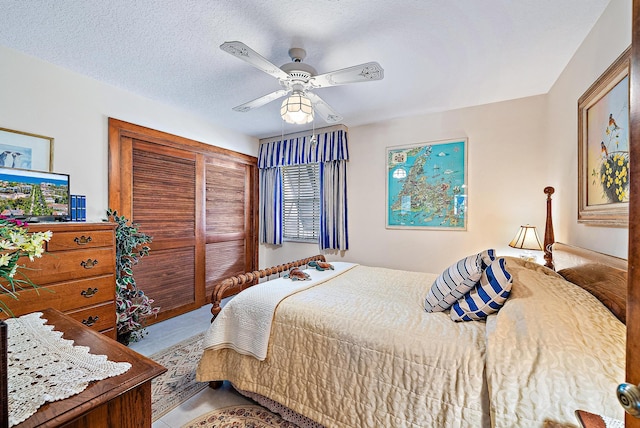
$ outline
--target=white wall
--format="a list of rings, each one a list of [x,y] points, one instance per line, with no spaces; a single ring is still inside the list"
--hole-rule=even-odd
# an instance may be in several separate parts
[[[548,153],[548,173],[549,181],[556,189],[554,200],[554,213],[555,235],[557,241],[592,249],[625,258],[627,257],[628,237],[628,229],[591,226],[577,223],[578,201],[577,191],[578,181],[578,146],[577,101],[582,95],[631,43],[631,24],[632,4],[631,0],[612,0],[607,8],[548,94],[548,110],[547,117],[549,136],[546,149]]]
[[[544,186],[554,186],[554,220],[556,240],[627,258],[628,229],[586,226],[577,222],[577,99],[631,43],[631,0],[612,0],[603,14],[548,94],[536,97],[428,115],[400,119],[349,129],[349,141],[351,158],[348,173],[350,249],[341,256],[343,260],[412,270],[438,272],[459,257],[489,247],[494,247],[502,254],[514,254],[507,245],[520,224],[529,223],[538,226],[542,240],[546,210]],[[397,230],[385,230],[385,147],[465,136],[469,138],[469,219],[467,232]],[[280,248],[263,248],[262,266],[266,266],[319,253],[317,244],[286,244]],[[338,255],[329,255],[329,259],[336,259]]]
[[[547,184],[540,170],[545,161],[541,148],[546,130],[544,126],[544,97],[528,98],[429,115],[395,120],[370,126],[350,129],[349,210],[351,250],[347,256],[352,261],[395,268],[433,272],[438,272],[460,257],[492,247],[504,254],[508,244],[522,223],[544,227],[544,188]],[[385,163],[386,147],[457,138],[468,137],[468,222],[466,231],[428,230],[402,230],[385,228],[386,188]]]
[[[343,260],[402,269],[435,272],[440,271],[458,258],[491,247],[498,249],[501,254],[512,253],[507,245],[521,224],[537,225],[543,232],[545,213],[545,196],[542,189],[547,185],[543,171],[545,164],[545,96],[529,98],[427,115],[399,119],[349,129],[349,143],[350,159],[348,169],[349,227],[350,249],[342,255]],[[386,193],[386,147],[458,138],[468,138],[468,220],[467,231],[385,229]],[[265,255],[264,265],[278,264],[288,259],[299,258],[318,253],[318,246],[314,244],[285,244],[280,250],[270,246]],[[339,255],[331,254],[328,258],[336,259]]]
[[[0,127],[47,136],[54,138],[54,171],[71,174],[71,193],[87,195],[87,220],[99,221],[104,217],[108,202],[108,116],[136,124],[251,155],[256,156],[258,144],[257,139],[216,126],[205,119],[167,105],[141,97],[12,50],[0,46]]]
[[[341,255],[333,254],[328,257],[405,269],[437,272],[460,256],[491,246],[506,254],[510,250],[506,245],[520,224],[530,223],[539,226],[541,235],[544,224],[544,186],[555,186],[554,213],[557,240],[626,257],[627,230],[579,225],[577,220],[577,100],[582,94],[631,42],[631,0],[613,0],[548,95],[434,114],[403,118],[350,129],[349,202],[350,250]],[[88,195],[88,219],[101,220],[108,203],[107,154],[107,118],[112,117],[251,155],[257,155],[257,139],[217,127],[206,119],[99,82],[0,46],[0,127],[55,137],[54,171],[70,173],[72,193]],[[467,231],[389,230],[385,228],[385,150],[387,146],[411,144],[466,136],[469,141],[469,219]],[[260,247],[260,266],[266,266],[318,253],[317,244],[287,244],[280,248]]]

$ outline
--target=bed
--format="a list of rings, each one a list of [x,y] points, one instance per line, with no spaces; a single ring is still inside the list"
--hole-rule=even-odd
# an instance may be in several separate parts
[[[198,381],[229,381],[237,390],[302,426],[353,427],[528,427],[579,426],[574,412],[579,409],[620,420],[624,417],[615,395],[617,384],[624,379],[625,334],[624,318],[626,287],[626,261],[553,242],[548,220],[545,241],[549,268],[515,257],[496,257],[483,267],[483,282],[497,259],[511,278],[509,294],[497,311],[478,321],[454,321],[456,308],[426,313],[425,306],[434,284],[445,274],[403,271],[331,261],[332,269],[314,270],[325,257],[316,256],[221,281],[212,294],[214,320],[204,342],[204,350],[196,372]],[[284,276],[295,268],[305,268],[312,281],[294,281]],[[220,309],[221,298],[243,291],[224,307]],[[255,307],[250,303],[252,299],[262,302]]]

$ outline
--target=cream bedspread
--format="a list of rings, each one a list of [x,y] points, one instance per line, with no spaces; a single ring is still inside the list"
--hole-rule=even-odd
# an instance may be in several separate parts
[[[578,427],[573,411],[580,409],[623,420],[623,412],[616,399],[615,388],[624,378],[625,326],[590,294],[539,265],[508,257],[507,268],[514,278],[511,296],[501,310],[483,322],[452,322],[447,312],[425,313],[422,303],[436,275],[358,266],[332,280],[284,299],[276,311],[266,360],[262,362],[227,349],[205,351],[197,370],[197,381],[228,380],[240,389],[264,395],[328,427]]]
[[[490,395],[492,423],[495,428],[528,427],[579,426],[573,412],[580,409],[618,419],[624,419],[624,413],[616,398],[616,387],[625,377],[625,326],[592,295],[539,265],[509,258],[506,265],[514,277],[511,296],[497,315],[487,320],[487,378]]]
[[[278,307],[273,324],[267,359],[262,362],[227,349],[205,351],[197,369],[197,381],[229,380],[238,388],[264,395],[328,427],[480,427],[490,425],[484,369],[485,351],[485,324],[481,322],[453,323],[446,313],[426,313],[421,305],[436,275],[361,266],[357,266],[338,278],[289,297],[282,301]]]

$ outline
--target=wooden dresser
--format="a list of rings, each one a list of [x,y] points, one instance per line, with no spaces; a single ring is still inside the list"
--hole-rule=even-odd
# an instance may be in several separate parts
[[[47,324],[54,326],[54,330],[63,332],[63,338],[73,340],[75,345],[87,346],[92,354],[107,356],[110,361],[131,363],[131,368],[123,374],[102,380],[91,382],[84,391],[66,399],[44,404],[36,413],[13,428],[49,427],[82,428],[150,428],[152,424],[151,403],[151,380],[166,371],[164,367],[126,347],[84,326],[73,319],[53,309],[43,309],[43,318],[47,320]]]
[[[46,244],[46,254],[32,262],[25,258],[24,262],[26,274],[32,282],[41,288],[35,289],[29,287],[19,292],[19,301],[4,294],[0,295],[0,300],[6,304],[16,316],[48,308],[54,308],[81,322],[92,329],[115,339],[116,335],[115,279],[115,224],[106,222],[96,223],[66,222],[68,223],[38,223],[29,225],[29,231],[33,232],[51,230],[54,237]],[[6,318],[6,314],[0,313],[0,317]]]

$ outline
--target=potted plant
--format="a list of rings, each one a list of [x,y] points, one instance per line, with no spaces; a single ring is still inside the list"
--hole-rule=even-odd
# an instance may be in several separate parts
[[[117,323],[117,340],[126,345],[141,339],[145,333],[144,328],[147,318],[158,313],[160,308],[152,306],[153,302],[144,292],[137,287],[133,272],[133,266],[137,264],[140,258],[149,254],[150,247],[147,245],[152,242],[152,237],[138,230],[138,225],[129,221],[125,216],[118,215],[117,211],[108,208],[107,213],[108,220],[116,223],[115,235],[116,243],[116,301]]]

